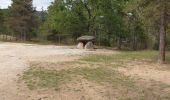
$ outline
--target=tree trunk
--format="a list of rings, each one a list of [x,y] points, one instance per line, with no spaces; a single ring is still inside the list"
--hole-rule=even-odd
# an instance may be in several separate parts
[[[119,42],[118,45],[118,49],[121,50],[122,44],[122,38],[120,37],[118,41]]]
[[[165,16],[165,9],[163,9],[161,13],[163,14],[161,14],[160,23],[160,38],[159,51],[159,63],[163,64],[164,62],[165,64],[165,41],[166,37],[165,26],[165,19],[166,21]]]
[[[137,49],[137,37],[135,32],[133,32],[133,50],[136,51]]]
[[[24,27],[23,32],[23,37],[24,43],[26,41],[27,37],[26,32]]]

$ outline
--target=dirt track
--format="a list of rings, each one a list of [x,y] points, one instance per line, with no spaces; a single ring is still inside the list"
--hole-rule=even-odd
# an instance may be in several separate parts
[[[40,61],[46,60],[53,61],[60,61],[64,60],[66,61],[71,59],[69,58],[65,58],[62,56],[59,55],[75,55],[84,54],[82,53],[86,51],[82,51],[84,50],[71,49],[64,47],[50,46],[46,46],[29,44],[11,43],[1,43],[0,46],[0,52],[1,50],[0,57],[0,100],[26,100],[26,98],[23,94],[19,92],[17,84],[18,76],[20,74],[26,69],[28,68],[28,63],[31,61],[37,60]]]

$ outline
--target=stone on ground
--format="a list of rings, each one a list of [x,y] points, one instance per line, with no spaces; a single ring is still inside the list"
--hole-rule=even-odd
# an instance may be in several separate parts
[[[77,46],[78,49],[84,49],[84,44],[81,42],[79,42]]]
[[[94,49],[94,46],[92,42],[88,42],[85,46],[85,49]]]

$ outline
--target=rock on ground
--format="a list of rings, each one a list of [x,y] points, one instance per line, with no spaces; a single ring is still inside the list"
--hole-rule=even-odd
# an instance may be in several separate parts
[[[88,42],[85,46],[85,49],[94,49],[94,46],[92,42]]]
[[[79,42],[77,46],[77,49],[84,49],[84,44],[81,42]]]

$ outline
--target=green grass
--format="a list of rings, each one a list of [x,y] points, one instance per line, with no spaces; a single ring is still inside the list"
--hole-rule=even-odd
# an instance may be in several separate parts
[[[105,67],[99,67],[97,68],[84,68],[76,69],[74,72],[75,74],[83,76],[84,78],[90,81],[92,81],[105,85],[103,84],[107,83],[111,84],[114,87],[122,86],[123,87],[133,87],[134,83],[132,78],[131,80],[131,78],[121,74],[118,72],[109,68]]]
[[[58,70],[52,70],[46,69],[39,67],[34,67],[36,66],[32,67],[24,73],[23,77],[22,78],[30,89],[36,89],[36,87],[41,88],[47,87],[48,88],[56,88],[60,85],[66,82],[68,81],[66,80],[71,80],[72,77],[70,76],[83,76],[85,79],[99,83],[107,82],[113,84],[113,86],[119,85],[130,84],[131,84],[131,81],[129,81],[129,78],[124,76],[117,72],[113,70],[106,68],[102,67],[94,68],[76,68],[68,70],[62,70],[56,71]]]
[[[25,74],[22,77],[22,78],[25,82],[27,84],[28,88],[32,90],[38,88],[58,88],[58,86],[62,84],[69,79],[70,79],[70,75],[69,77],[68,74],[69,76],[68,71],[63,70],[59,71],[53,70],[49,70],[39,67],[31,67],[30,69],[23,73]]]
[[[121,52],[117,54],[107,55],[94,55],[88,56],[84,58],[81,59],[81,60],[89,62],[103,62],[101,63],[105,62],[108,63],[113,62],[128,61],[140,60],[149,61],[156,62],[158,58],[158,52],[156,51],[135,51],[137,52],[131,51],[127,51],[125,52]],[[166,58],[166,62],[169,63],[170,63],[170,52],[167,52]]]

